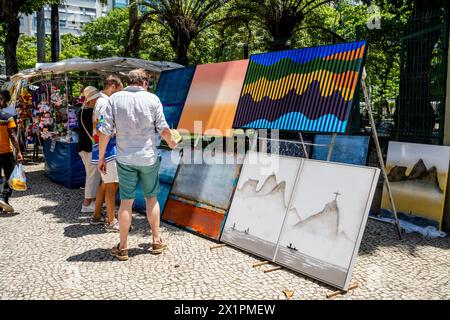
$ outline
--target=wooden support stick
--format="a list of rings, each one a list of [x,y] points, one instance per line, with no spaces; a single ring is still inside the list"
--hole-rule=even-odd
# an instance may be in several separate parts
[[[223,243],[221,244],[219,244],[211,246],[210,249],[211,250],[219,248],[224,247],[227,245]]]
[[[348,291],[356,289],[359,285],[356,283],[350,285],[347,291],[342,290],[338,290],[328,294],[325,296],[328,298],[334,297],[334,296],[346,294]]]
[[[270,263],[269,261],[264,261],[260,262],[253,264],[254,269],[256,267],[257,267]]]
[[[278,266],[276,267],[275,267],[271,269],[264,270],[264,273],[267,273],[279,270],[283,268],[284,267]]]
[[[371,129],[375,144],[384,180],[385,185],[388,193],[392,209],[392,212],[394,216],[395,224],[398,236],[401,241],[402,237],[402,233],[393,196],[385,166],[385,165],[377,133],[370,100],[367,86],[366,81],[366,76],[367,76],[365,68],[363,70],[363,75],[361,81],[365,101],[371,125]]]
[[[330,143],[326,161],[329,162],[331,161],[332,156],[336,140],[337,134],[333,134],[332,137],[331,143]]]
[[[300,140],[303,150],[304,153],[306,158],[310,158],[309,157],[305,144],[303,137],[301,132],[299,132],[299,136]]]

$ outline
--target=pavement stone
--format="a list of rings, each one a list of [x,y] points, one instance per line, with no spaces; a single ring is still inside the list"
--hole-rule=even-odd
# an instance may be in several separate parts
[[[69,190],[50,181],[44,176],[44,164],[26,166],[29,189],[25,192],[14,192],[11,203],[19,214],[0,214],[1,235],[0,240],[0,299],[246,299],[286,299],[282,291],[286,289],[294,291],[293,300],[326,299],[326,294],[336,290],[332,287],[287,269],[265,274],[263,270],[272,266],[252,267],[260,258],[228,246],[210,251],[213,242],[162,222],[161,227],[163,236],[169,244],[169,248],[163,255],[154,256],[149,253],[151,235],[145,216],[136,213],[133,218],[133,228],[129,241],[129,261],[121,262],[114,260],[110,254],[110,248],[118,242],[118,233],[104,233],[101,227],[89,225],[90,214],[79,213],[83,196],[83,190]],[[362,241],[357,262],[354,269],[352,281],[359,284],[359,288],[332,299],[450,299],[450,238],[428,239],[416,234],[406,234],[403,240],[399,241],[393,226],[369,219]]]

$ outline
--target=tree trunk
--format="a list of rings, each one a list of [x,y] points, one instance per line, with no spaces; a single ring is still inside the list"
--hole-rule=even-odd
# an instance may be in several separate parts
[[[177,36],[177,41],[171,43],[172,47],[176,54],[176,58],[174,62],[182,65],[187,66],[189,61],[188,60],[188,49],[191,42],[191,40],[178,37]]]
[[[41,9],[36,12],[37,20],[37,61],[40,62],[45,62],[46,60],[46,44],[45,39],[46,41],[45,19],[44,8],[42,7]]]
[[[130,0],[129,13],[129,29],[130,31],[133,25],[134,25],[138,18],[138,6],[136,2],[136,0]],[[135,46],[130,47],[131,49],[128,53],[129,55],[133,57],[137,57],[138,56],[139,46],[139,37],[137,37],[138,44],[137,42]]]
[[[290,49],[290,48],[287,44],[287,43],[290,38],[290,37],[285,36],[271,35],[273,36],[273,40],[270,44],[270,51],[280,51]]]
[[[52,62],[56,62],[59,61],[60,46],[59,25],[59,6],[58,4],[55,4],[51,5],[51,58]]]
[[[4,46],[5,57],[6,69],[6,75],[15,75],[18,71],[18,67],[16,54],[16,50],[20,34],[20,21],[17,13],[15,16],[10,16],[7,18],[6,29],[6,36]]]

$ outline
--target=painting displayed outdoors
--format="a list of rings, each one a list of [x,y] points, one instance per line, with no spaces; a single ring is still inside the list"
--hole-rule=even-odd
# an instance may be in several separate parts
[[[294,186],[296,174],[303,159],[260,153],[249,151],[246,156],[221,239],[221,241],[271,260],[274,258],[280,232]]]
[[[160,76],[156,90],[156,94],[160,99],[163,106],[164,114],[167,122],[170,128],[177,128],[178,124],[183,108],[191,83],[195,71],[195,67],[185,67],[185,68],[163,71]]]
[[[446,189],[447,184],[450,155],[450,147],[431,145],[396,142],[390,140],[389,144],[386,168],[392,191],[395,205],[398,212],[399,218],[421,226],[433,226],[440,229],[442,222]],[[386,189],[384,187],[382,201],[382,213],[391,215],[391,207]]]
[[[231,136],[233,132],[231,129],[236,110],[243,84],[248,64],[248,60],[234,61],[200,65],[197,66],[181,117],[178,128],[187,130],[191,133],[194,133],[194,121],[201,121],[201,133],[205,135],[216,136]]]
[[[264,150],[268,153],[294,157],[308,158],[311,153],[311,141],[304,141],[308,144],[301,145],[303,144],[298,141],[276,140],[267,139],[269,140],[261,141],[259,142],[265,144]]]
[[[187,229],[201,234],[216,240],[219,240],[222,230],[224,221],[226,217],[240,172],[242,160],[242,156],[238,156],[234,160],[235,154],[227,153],[217,151],[213,153],[204,153],[204,161],[200,164],[181,164],[172,187],[163,215],[164,220]],[[235,162],[225,160],[227,158]]]
[[[281,233],[275,260],[278,263],[342,289],[347,289],[353,265],[365,227],[376,186],[380,170],[376,168],[361,167],[311,160],[304,160]]]
[[[368,151],[370,136],[351,136],[337,135],[335,141],[333,148],[331,160],[332,162],[336,162],[357,165],[366,165],[368,155]],[[322,160],[327,160],[330,145],[332,141],[332,135],[316,135],[314,141],[314,145],[312,157],[313,159]]]
[[[359,41],[334,45],[257,54],[251,56],[233,127],[238,128],[293,130],[320,132],[333,132],[342,133],[346,131],[347,125],[366,51],[366,41]]]
[[[176,172],[181,159],[179,151],[175,150],[159,149],[159,153],[161,158],[161,162],[159,174],[160,186],[160,191],[158,195],[158,201],[160,205],[161,212],[163,212],[164,207],[170,192],[171,187],[175,178]]]

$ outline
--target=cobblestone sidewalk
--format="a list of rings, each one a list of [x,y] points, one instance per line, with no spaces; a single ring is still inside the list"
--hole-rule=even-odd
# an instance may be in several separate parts
[[[0,299],[286,299],[283,293],[285,289],[294,291],[293,299],[323,299],[334,289],[321,283],[285,269],[267,274],[262,271],[269,266],[252,268],[259,258],[230,247],[209,250],[213,242],[166,224],[162,223],[162,231],[169,244],[169,250],[160,256],[149,255],[150,232],[144,215],[136,214],[133,221],[134,228],[130,238],[130,260],[126,262],[114,261],[110,255],[110,249],[118,240],[118,234],[104,233],[100,227],[89,226],[89,215],[79,213],[83,192],[79,190],[69,190],[46,180],[42,165],[26,166],[30,189],[23,193],[15,192],[11,202],[19,214],[10,215],[0,214]],[[416,234],[405,235],[404,240],[399,241],[392,226],[369,220],[362,242],[352,281],[359,284],[358,288],[334,299],[450,299],[450,237],[431,240]]]

